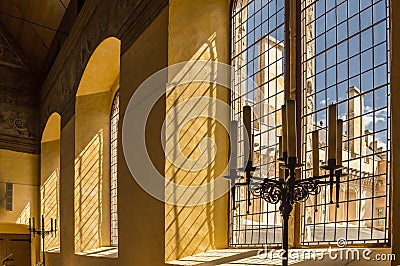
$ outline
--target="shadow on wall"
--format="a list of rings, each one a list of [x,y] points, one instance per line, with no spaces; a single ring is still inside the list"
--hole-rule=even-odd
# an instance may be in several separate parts
[[[120,39],[109,37],[101,42],[94,51],[84,71],[76,94],[75,119],[75,167],[74,190],[74,234],[75,252],[79,253],[110,245],[111,228],[110,223],[110,124],[110,115],[113,98],[119,87],[120,57]]]
[[[101,129],[92,139],[75,160],[75,214],[75,252],[97,248],[101,245],[102,201],[102,191],[103,147],[103,132]]]
[[[59,169],[56,169],[47,179],[40,189],[41,199],[41,213],[46,215],[44,217],[46,229],[51,225],[51,219],[57,219],[57,230],[59,230],[59,186]],[[45,250],[52,249],[60,246],[59,237],[59,233],[56,235],[52,235],[46,238],[45,245]]]
[[[180,85],[167,92],[167,116],[174,117],[166,121],[166,142],[171,141],[176,144],[172,149],[166,151],[166,163],[165,172],[166,178],[176,184],[185,186],[194,187],[210,183],[215,178],[220,175],[225,167],[218,163],[220,159],[226,157],[222,139],[216,139],[216,136],[223,136],[226,132],[222,125],[215,120],[217,109],[215,104],[203,105],[202,101],[196,102],[191,101],[186,103],[183,101],[196,97],[206,97],[219,98],[220,91],[215,83],[217,79],[218,71],[213,69],[204,82],[193,82]],[[210,202],[193,207],[187,206],[179,206],[166,204],[165,237],[166,252],[165,257],[167,261],[216,248],[216,219],[216,204],[213,199],[215,195],[213,189],[208,189],[203,193],[198,188],[195,196],[189,189],[181,193],[175,192],[165,196],[167,201],[179,202],[183,199],[193,202]],[[215,32],[197,51],[190,60],[200,60],[217,61],[216,34]],[[185,162],[203,159],[210,163],[201,170],[196,169],[199,165],[193,164],[192,168],[180,167],[170,160],[181,161],[182,155],[186,157]],[[206,114],[207,117],[196,117],[192,119],[185,117],[194,110]],[[180,82],[178,75],[186,75],[180,72],[177,76],[169,77],[170,80]],[[175,108],[179,103],[183,108]],[[177,109],[185,111],[178,113]],[[166,191],[172,190],[166,186]]]

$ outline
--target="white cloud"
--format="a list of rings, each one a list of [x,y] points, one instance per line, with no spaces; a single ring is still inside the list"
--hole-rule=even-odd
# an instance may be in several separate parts
[[[331,100],[330,99],[329,96],[327,99],[321,100],[319,104],[322,105],[324,105]]]
[[[365,108],[365,112],[369,112],[373,109],[372,106],[367,106],[369,105],[365,106],[364,110]]]
[[[363,116],[364,120],[365,127],[366,126],[367,126],[373,123],[373,122],[377,123],[380,122],[385,122],[386,120],[386,116],[380,115],[379,116],[377,112],[375,115],[375,121],[374,121],[374,117],[373,114],[365,115]]]
[[[365,126],[368,126],[373,123],[373,115],[366,115],[362,118],[364,118],[364,122]]]
[[[376,115],[383,116],[385,116],[386,118],[387,114],[387,109],[383,109],[381,110],[376,112]]]

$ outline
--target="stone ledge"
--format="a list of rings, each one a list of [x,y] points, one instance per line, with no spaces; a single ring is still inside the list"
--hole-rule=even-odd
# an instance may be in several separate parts
[[[102,247],[100,248],[94,249],[76,253],[76,255],[83,256],[91,257],[110,258],[118,258],[118,247]]]
[[[49,249],[46,250],[45,253],[52,254],[60,254],[60,247],[58,247],[60,246]]]
[[[0,149],[8,150],[32,154],[40,154],[40,140],[36,139],[32,139],[26,138],[7,135],[0,134]]]

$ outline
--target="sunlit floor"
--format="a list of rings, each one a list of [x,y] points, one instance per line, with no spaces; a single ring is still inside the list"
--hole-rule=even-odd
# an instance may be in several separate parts
[[[384,231],[368,227],[352,225],[353,224],[338,224],[330,223],[332,224],[318,225],[306,225],[304,233],[304,241],[310,244],[317,244],[330,242],[334,242],[340,238],[345,238],[350,244],[353,240],[356,243],[368,242],[374,243],[378,240],[385,240],[385,233]],[[281,243],[282,234],[281,233],[281,227],[273,229],[267,230],[260,229],[256,226],[253,227],[248,225],[242,224],[239,232],[239,230],[235,232],[233,236],[236,241],[233,241],[241,245],[248,245],[255,244],[257,245],[265,243]],[[386,240],[388,237],[386,234]]]
[[[327,249],[308,249],[304,250],[297,249],[291,250],[292,254],[297,254],[297,258],[293,258],[289,259],[289,265],[303,266],[314,265],[334,266],[339,265],[369,265],[390,266],[390,261],[387,254],[391,253],[391,249],[372,249],[366,258],[362,255],[365,249],[333,249],[329,253]],[[267,265],[265,266],[281,265],[282,263],[279,257],[272,258],[268,256],[260,250],[252,249],[226,249],[222,250],[214,250],[166,263],[170,265],[200,265],[204,266],[219,265],[237,266],[242,265]],[[383,254],[387,256],[385,260],[378,261],[376,258]],[[360,257],[356,257],[358,253]],[[311,255],[309,254],[315,254],[315,256]]]

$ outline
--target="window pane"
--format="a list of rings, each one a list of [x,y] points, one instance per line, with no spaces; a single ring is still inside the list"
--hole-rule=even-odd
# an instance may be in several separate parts
[[[319,130],[319,141],[321,164],[327,164],[327,123],[326,117],[328,105],[332,103],[338,103],[338,116],[344,120],[343,143],[342,152],[344,171],[347,175],[341,178],[338,203],[340,207],[336,208],[335,204],[330,204],[331,194],[335,200],[335,190],[331,191],[329,187],[323,187],[315,203],[315,197],[311,197],[303,204],[301,242],[306,245],[334,244],[338,238],[345,238],[349,244],[376,243],[388,243],[388,202],[389,174],[388,169],[390,153],[389,78],[389,45],[387,9],[390,0],[369,0],[315,1],[303,0],[301,13],[304,20],[303,39],[304,46],[303,65],[304,73],[303,78],[305,86],[303,92],[303,102],[308,105],[303,108],[303,165],[302,178],[312,178],[311,131]],[[316,54],[304,53],[315,49]],[[323,169],[319,175],[328,174]],[[313,212],[316,207],[319,212]]]
[[[253,111],[254,159],[253,163],[257,167],[256,176],[260,177],[277,178],[279,171],[277,162],[278,146],[277,137],[280,133],[281,128],[280,113],[280,108],[284,100],[283,86],[284,78],[284,1],[277,0],[262,1],[262,7],[255,1],[237,1],[232,13],[232,40],[237,39],[242,40],[232,44],[232,64],[235,70],[235,75],[233,79],[232,106],[234,108],[233,119],[239,121],[238,136],[239,140],[238,149],[238,168],[243,167],[244,155],[243,141],[242,108],[246,105],[250,105]],[[244,187],[236,187],[236,199],[235,210],[231,210],[230,245],[235,246],[258,246],[268,244],[280,244],[282,236],[281,230],[282,226],[279,210],[279,205],[268,204],[258,196],[251,194],[251,201],[250,212],[247,214],[247,194]],[[254,38],[254,25],[261,25],[262,34]],[[320,46],[325,45],[325,40],[322,36],[323,42]],[[253,15],[261,12],[261,16]]]

